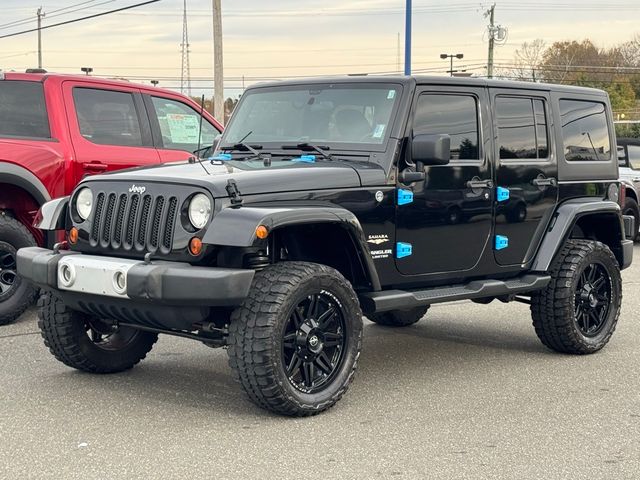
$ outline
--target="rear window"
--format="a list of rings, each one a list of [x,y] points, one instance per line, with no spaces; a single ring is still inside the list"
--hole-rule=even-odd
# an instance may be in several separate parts
[[[605,104],[597,102],[570,100],[559,100],[565,158],[569,161],[609,161],[611,154],[611,145],[608,128]]]
[[[44,97],[44,90],[41,82],[1,80],[0,85],[0,136],[11,137],[40,138],[50,138],[50,131]]]

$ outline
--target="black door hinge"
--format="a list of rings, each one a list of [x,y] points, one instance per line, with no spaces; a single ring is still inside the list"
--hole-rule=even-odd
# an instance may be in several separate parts
[[[230,179],[227,183],[226,190],[230,198],[232,205],[240,205],[243,201],[241,194],[234,179]]]

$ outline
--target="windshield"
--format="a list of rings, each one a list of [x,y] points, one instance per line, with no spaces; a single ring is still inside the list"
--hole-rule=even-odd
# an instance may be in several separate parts
[[[289,144],[295,145],[306,142],[334,148],[357,149],[365,145],[381,145],[386,141],[401,92],[401,85],[375,83],[363,84],[325,84],[298,86],[288,86],[254,89],[245,93],[221,139],[222,148],[240,142],[243,138],[246,144],[261,144],[274,143],[279,147]]]

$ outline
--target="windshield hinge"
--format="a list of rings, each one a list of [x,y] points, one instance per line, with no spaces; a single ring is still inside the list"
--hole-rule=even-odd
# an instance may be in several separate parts
[[[226,190],[231,200],[231,205],[240,205],[243,201],[241,194],[234,179],[230,179],[227,183]]]

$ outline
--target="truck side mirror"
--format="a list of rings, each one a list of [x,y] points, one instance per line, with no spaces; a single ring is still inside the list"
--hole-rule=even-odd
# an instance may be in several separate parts
[[[420,134],[413,137],[411,147],[412,161],[415,163],[421,162],[425,165],[445,165],[449,163],[450,159],[450,136],[445,134]]]

